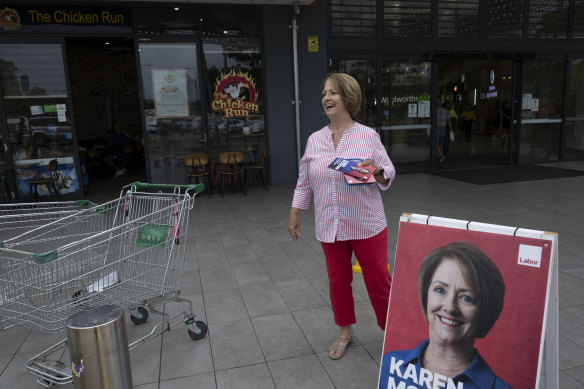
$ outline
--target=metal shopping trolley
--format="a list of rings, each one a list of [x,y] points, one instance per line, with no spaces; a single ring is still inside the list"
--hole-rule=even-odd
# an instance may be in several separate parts
[[[0,260],[6,264],[0,275],[0,316],[37,331],[52,333],[63,332],[66,319],[80,311],[106,304],[117,304],[129,310],[131,320],[137,324],[144,323],[151,312],[163,314],[163,321],[154,327],[148,335],[133,342],[131,349],[184,321],[187,326],[190,337],[195,340],[203,338],[207,332],[206,323],[194,319],[191,301],[179,297],[182,280],[190,211],[193,207],[195,194],[203,191],[204,185],[172,186],[172,193],[149,193],[150,189],[169,189],[168,185],[155,185],[136,182],[124,188],[119,198],[64,217],[5,240],[0,251]],[[27,362],[27,371],[38,377],[39,384],[47,386],[72,382],[71,370],[61,362],[49,358],[67,348],[67,341],[63,340]],[[172,315],[155,310],[157,306],[171,301],[183,304],[184,309]]]
[[[87,209],[96,205],[96,204],[88,200],[78,200],[76,201],[46,202],[28,203],[0,204],[0,242],[6,239],[14,237],[19,234],[34,228],[39,227],[77,212]]]
[[[0,247],[2,247],[4,240],[15,237],[22,233],[44,225],[96,205],[96,204],[88,200],[77,200],[75,201],[47,202],[27,203],[0,204]],[[0,330],[4,330],[13,327],[15,324],[0,316]],[[10,264],[0,261],[0,273]]]

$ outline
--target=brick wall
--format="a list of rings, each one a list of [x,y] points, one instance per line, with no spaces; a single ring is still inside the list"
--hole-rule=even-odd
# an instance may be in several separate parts
[[[91,46],[85,46],[72,43],[67,43],[67,54],[77,136],[79,141],[98,138],[105,138],[108,130],[112,128],[116,128],[127,133],[131,138],[139,138],[142,134],[137,70],[134,51],[113,51]]]

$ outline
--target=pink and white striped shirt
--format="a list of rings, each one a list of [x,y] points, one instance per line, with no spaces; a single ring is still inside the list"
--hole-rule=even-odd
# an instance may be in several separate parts
[[[335,150],[331,131],[328,126],[312,134],[308,139],[305,152],[300,162],[299,175],[292,202],[292,207],[305,210],[309,208],[312,195],[314,192],[316,237],[319,241],[331,243],[336,240],[340,241],[369,238],[381,232],[387,224],[379,188],[384,190],[388,189],[395,177],[395,169],[376,131],[356,122],[351,128],[345,131]],[[370,159],[375,164],[384,168],[384,177],[390,179],[386,185],[347,185],[343,174],[327,167],[337,157],[348,159]]]

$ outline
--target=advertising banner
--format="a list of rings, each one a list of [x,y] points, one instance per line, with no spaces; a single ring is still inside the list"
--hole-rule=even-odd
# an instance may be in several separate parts
[[[387,389],[443,388],[452,389],[489,388],[536,388],[541,366],[553,257],[552,240],[433,225],[404,222],[403,217],[400,225],[378,388]]]
[[[21,160],[16,162],[17,166],[21,165],[24,167],[16,170],[17,187],[18,193],[26,198],[30,196],[29,189],[29,181],[33,179],[54,177],[55,187],[62,195],[70,194],[80,190],[78,177],[76,171],[76,166],[72,157],[62,157],[58,159],[57,170],[54,175],[47,167],[51,159],[37,159]],[[38,186],[38,197],[50,195],[49,189],[44,185]]]

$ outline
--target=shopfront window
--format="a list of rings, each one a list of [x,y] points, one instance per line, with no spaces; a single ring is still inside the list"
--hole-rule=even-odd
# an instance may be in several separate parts
[[[584,157],[584,59],[574,59],[571,61],[570,78],[568,85],[569,89],[567,103],[567,119],[565,131],[565,158],[580,158]]]
[[[208,150],[213,155],[217,155],[223,151],[244,151],[244,162],[254,162],[260,159],[266,146],[265,131],[263,85],[260,43],[259,39],[244,39],[240,38],[224,39],[206,39],[203,43],[204,58],[203,65],[207,80],[208,112],[207,118],[208,130]]]
[[[74,194],[79,191],[75,159],[73,117],[69,101],[65,70],[63,59],[62,44],[0,44],[0,73],[9,148],[9,155],[4,156],[7,161],[23,168],[16,170],[16,182],[19,194],[28,196],[28,180],[51,175],[48,169],[49,162],[54,159],[58,160],[56,186],[62,195]],[[49,195],[48,190],[41,186],[39,196]]]
[[[361,108],[357,114],[356,120],[361,123],[373,128],[377,128],[376,117],[376,60],[338,60],[333,62],[333,68],[335,72],[347,73],[356,79],[360,85],[362,96]]]
[[[384,142],[389,145],[389,154],[393,161],[399,163],[401,168],[422,169],[426,167],[429,157],[431,101],[431,63],[418,61],[383,61],[382,66],[382,126]]]
[[[564,61],[560,60],[553,61],[528,61],[524,62],[522,86],[520,144],[519,163],[528,163],[552,160],[557,160],[559,156],[559,151],[562,104],[563,99]],[[542,78],[544,74],[548,76]]]
[[[183,158],[186,154],[205,152],[205,136],[201,115],[199,70],[197,66],[197,46],[193,43],[145,43],[139,45],[141,73],[143,89],[147,148],[150,167],[150,181],[157,183],[181,183],[185,181]]]

